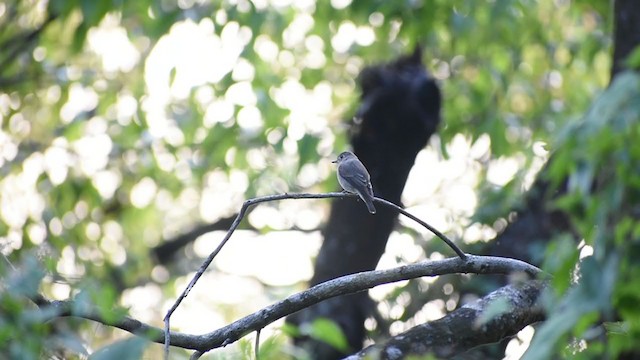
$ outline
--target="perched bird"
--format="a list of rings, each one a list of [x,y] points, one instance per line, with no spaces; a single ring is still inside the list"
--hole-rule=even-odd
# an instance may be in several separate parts
[[[343,189],[348,192],[358,194],[360,198],[364,201],[370,213],[375,214],[376,210],[373,204],[373,200],[374,196],[370,179],[370,175],[365,167],[355,154],[347,151],[340,154],[337,159],[333,163],[338,163],[337,173],[337,177],[340,184]]]

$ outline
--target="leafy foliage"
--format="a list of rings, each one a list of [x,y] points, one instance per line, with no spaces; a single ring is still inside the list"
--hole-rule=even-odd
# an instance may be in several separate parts
[[[633,315],[639,300],[635,281],[636,267],[632,265],[637,254],[640,229],[637,224],[638,203],[640,199],[640,178],[637,170],[640,165],[640,147],[636,141],[640,131],[640,76],[633,73],[625,73],[616,77],[610,87],[595,101],[582,121],[569,125],[560,133],[549,173],[552,181],[560,182],[568,176],[569,192],[557,200],[556,205],[570,214],[572,226],[583,240],[584,246],[593,252],[579,257],[575,248],[567,247],[565,242],[550,244],[548,267],[554,275],[555,293],[549,303],[550,319],[539,328],[525,359],[544,359],[565,347],[567,336],[572,336],[584,342],[584,349],[577,350],[571,358],[619,357],[621,353],[635,348],[629,341],[640,327],[637,316]],[[608,323],[616,321],[626,329],[624,335],[600,326],[602,322]],[[602,333],[607,339],[602,346],[588,346],[594,340],[595,334]],[[568,251],[558,251],[561,246]]]
[[[104,360],[118,358],[116,359],[130,360],[141,359],[145,346],[149,344],[145,339],[139,338],[132,338],[117,342],[96,351],[89,359],[94,360]]]
[[[590,106],[593,96],[608,82],[610,24],[609,7],[584,1],[569,3],[503,0],[486,3],[470,0],[415,2],[376,1],[328,2],[293,2],[290,7],[259,1],[179,1],[51,0],[47,2],[7,0],[0,7],[0,234],[3,254],[20,269],[21,278],[3,287],[0,338],[16,340],[35,357],[51,348],[59,328],[34,322],[22,295],[39,291],[51,298],[77,297],[100,307],[107,314],[124,304],[128,292],[146,286],[171,299],[185,271],[199,261],[192,248],[179,252],[186,265],[155,264],[148,249],[197,224],[214,221],[237,210],[242,199],[261,194],[308,189],[315,191],[333,190],[336,185],[325,158],[347,147],[341,120],[352,115],[357,95],[354,78],[365,65],[388,60],[422,43],[432,71],[444,89],[444,125],[439,138],[444,157],[457,135],[474,143],[489,137],[489,152],[473,161],[485,176],[493,161],[502,157],[520,158],[523,170],[504,187],[480,179],[476,191],[483,194],[474,219],[493,227],[519,200],[529,168],[538,156],[531,150],[534,144],[555,141],[557,129],[567,129],[558,143],[551,180],[571,175],[572,191],[555,205],[571,214],[574,227],[594,250],[594,260],[580,264],[581,277],[600,276],[617,279],[610,302],[597,296],[570,317],[566,331],[545,336],[555,344],[576,325],[583,330],[596,321],[590,314],[614,310],[625,319],[618,328],[635,335],[638,315],[632,306],[639,292],[632,287],[635,270],[629,256],[637,251],[632,240],[640,233],[631,208],[637,186],[638,146],[620,146],[637,143],[638,130],[627,131],[638,115],[629,96],[634,95],[632,75],[605,93],[578,128],[571,123]],[[578,289],[570,275],[579,258],[578,250],[562,238],[550,245],[546,265],[556,276],[554,284],[559,303],[579,301],[594,288]],[[425,286],[412,285],[389,296],[390,303],[412,291],[401,318],[408,321],[420,308]],[[94,334],[93,326],[81,321],[68,321],[63,334]],[[340,336],[326,324],[315,329],[314,335],[340,347]],[[103,328],[89,346],[96,349],[113,341],[116,334]],[[80,337],[56,343],[78,354],[85,351]],[[109,347],[109,352],[144,349],[137,341],[126,341]],[[613,354],[632,346],[622,335],[606,350]],[[251,221],[245,228],[260,230],[282,228],[268,221]],[[185,32],[201,40],[198,46],[186,46]],[[2,280],[13,279],[8,266],[2,267]],[[459,214],[453,222],[467,224],[471,220]],[[428,244],[431,251],[440,251],[439,244]],[[214,58],[216,64],[197,61]],[[323,209],[313,208],[316,218]]]

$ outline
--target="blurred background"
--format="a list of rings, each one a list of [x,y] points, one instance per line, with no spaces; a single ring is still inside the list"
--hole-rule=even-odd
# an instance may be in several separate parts
[[[580,117],[610,81],[612,20],[608,2],[579,0],[414,1],[304,0],[181,0],[177,1],[7,0],[0,4],[0,245],[3,276],[8,277],[9,262],[26,274],[19,282],[6,282],[2,291],[15,294],[37,290],[50,299],[77,299],[108,308],[122,307],[139,320],[161,327],[164,315],[206,256],[215,248],[246,198],[288,192],[325,192],[338,190],[332,159],[349,148],[348,133],[361,94],[355,79],[366,66],[388,62],[422,45],[422,60],[442,91],[441,124],[426,148],[419,152],[401,198],[408,210],[456,240],[464,250],[493,238],[507,225],[511,209],[518,204],[547,159],[555,132]],[[172,329],[188,333],[207,333],[304,288],[313,274],[313,262],[322,242],[321,230],[329,215],[329,200],[290,200],[263,204],[253,209],[202,279],[172,317]],[[6,345],[38,359],[41,353],[79,359],[130,334],[85,320],[64,318],[45,325],[27,321],[29,305],[4,295],[4,309],[14,309],[13,320],[0,323],[5,340],[29,333],[29,341]],[[408,316],[413,292],[428,286],[434,279],[423,279],[407,289],[407,282],[381,286],[370,291],[392,335],[418,323],[437,318],[459,306],[456,297],[416,304]],[[402,218],[392,233],[378,269],[453,255],[434,249],[431,233]],[[274,358],[304,356],[283,337],[282,320],[262,331],[263,351]],[[253,336],[208,355],[210,359],[251,357]],[[506,358],[519,358],[534,330],[527,327],[508,349]],[[163,346],[155,344],[146,347],[145,358],[158,358]],[[188,358],[188,352],[172,348],[172,358]]]

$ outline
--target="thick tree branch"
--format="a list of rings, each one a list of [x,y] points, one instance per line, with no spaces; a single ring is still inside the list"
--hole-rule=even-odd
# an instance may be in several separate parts
[[[379,285],[426,276],[434,276],[457,273],[494,274],[506,274],[520,272],[533,276],[541,275],[541,270],[524,262],[506,258],[467,255],[464,260],[458,257],[435,261],[426,261],[386,270],[370,271],[348,275],[319,284],[271,305],[208,334],[194,335],[175,332],[170,332],[170,344],[177,347],[205,352],[233,343],[249,333],[259,330],[279,319],[324,300],[338,296],[363,291]],[[43,322],[59,317],[73,316],[92,320],[110,326],[116,327],[158,343],[165,343],[165,334],[163,330],[149,325],[129,317],[125,317],[114,320],[104,316],[104,312],[92,307],[79,304],[73,300],[63,301],[51,301],[37,295],[32,299],[43,311]]]
[[[516,272],[522,272],[532,276],[540,274],[541,270],[529,264],[516,260],[504,258],[467,255],[467,259],[451,258],[438,261],[427,261],[386,270],[376,270],[348,275],[316,285],[303,292],[291,296],[222,328],[203,336],[207,337],[207,347],[198,350],[207,350],[227,345],[236,341],[247,334],[262,328],[271,323],[283,317],[324,300],[341,295],[350,294],[366,290],[379,285],[426,276],[433,276],[458,273],[493,274],[508,274]]]
[[[218,246],[208,257],[200,267],[186,288],[177,299],[164,317],[165,328],[165,358],[168,358],[169,347],[171,343],[170,335],[170,317],[188,294],[199,279],[204,273],[211,263],[224,246],[245,216],[249,208],[259,203],[289,199],[312,199],[335,198],[357,198],[357,195],[343,192],[332,192],[334,193],[312,194],[308,193],[288,194],[279,194],[250,199],[244,202],[236,218],[233,222],[228,232]],[[375,197],[375,201],[381,203],[398,211],[424,226],[448,244],[461,259],[465,259],[466,255],[450,240],[444,235],[431,226],[405,211],[400,207],[388,201]]]
[[[494,343],[515,334],[526,326],[544,319],[545,315],[544,309],[538,304],[538,298],[542,291],[547,285],[547,281],[533,280],[520,284],[507,285],[474,302],[467,304],[444,317],[438,320],[416,326],[403,333],[393,337],[386,342],[373,345],[347,358],[348,360],[365,359],[373,358],[378,359],[397,359],[404,358],[410,355],[434,355],[438,358],[450,358],[460,354],[480,345]],[[495,316],[485,319],[487,313],[496,312]]]

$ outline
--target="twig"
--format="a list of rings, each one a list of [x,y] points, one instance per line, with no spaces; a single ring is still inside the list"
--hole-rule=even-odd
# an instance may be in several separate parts
[[[2,255],[3,259],[4,259],[11,269],[13,272],[17,271],[17,269],[16,268],[4,253],[2,253]]]
[[[385,205],[393,208],[397,211],[409,218],[413,220],[421,225],[426,228],[442,240],[451,248],[452,248],[461,259],[466,259],[466,254],[460,249],[449,239],[443,234],[439,231],[427,223],[418,218],[405,210],[401,207],[393,203],[383,199],[374,196],[374,201]]]
[[[287,194],[289,193],[272,195],[250,199],[245,201],[227,233],[216,249],[210,254],[200,267],[188,285],[176,300],[167,313],[164,318],[165,341],[164,358],[168,360],[170,343],[170,317],[188,294],[196,283],[206,270],[239,225],[247,212],[248,208],[259,203],[289,199],[312,199],[335,198],[357,198],[357,195],[344,192],[334,192],[330,193],[313,194],[307,193]],[[389,206],[422,225],[432,232],[450,246],[463,261],[467,256],[448,238],[425,222],[417,218],[404,210],[400,207],[386,200],[376,197],[374,200],[383,204]]]
[[[256,336],[254,349],[255,353],[255,360],[259,360],[259,350],[260,342],[259,344],[260,338],[261,329],[257,329],[256,332]]]

